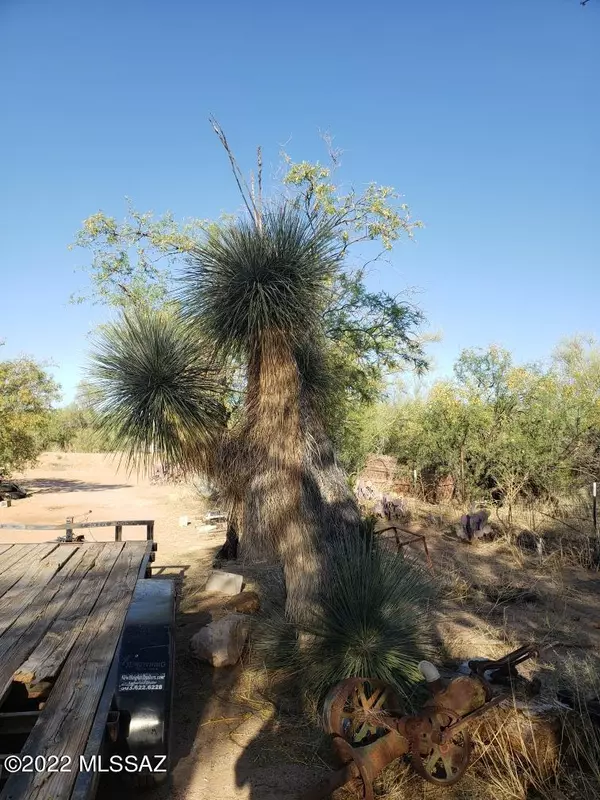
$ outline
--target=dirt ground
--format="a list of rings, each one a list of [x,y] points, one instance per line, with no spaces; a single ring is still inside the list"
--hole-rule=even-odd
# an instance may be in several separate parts
[[[154,573],[180,576],[180,600],[178,613],[172,785],[147,794],[149,800],[234,800],[292,800],[326,773],[331,748],[317,729],[301,719],[279,711],[247,682],[248,674],[242,666],[214,670],[195,661],[188,652],[189,639],[220,605],[220,600],[201,591],[223,534],[199,530],[205,508],[199,496],[187,487],[153,485],[117,469],[113,461],[99,454],[46,454],[22,479],[33,495],[0,510],[0,523],[59,523],[74,515],[77,522],[116,519],[154,519],[158,550]],[[540,678],[545,699],[555,698],[557,688],[573,684],[574,675],[590,692],[600,671],[599,573],[566,563],[554,553],[543,558],[520,551],[506,539],[470,545],[459,543],[444,521],[415,513],[409,530],[425,533],[432,558],[434,580],[442,589],[442,598],[431,611],[440,662],[450,665],[475,657],[497,658],[526,643],[534,642],[546,648],[521,671],[529,678]],[[117,782],[106,780],[101,786],[99,800],[131,798],[132,794]],[[0,531],[0,541],[45,541],[56,534]],[[87,539],[113,538],[112,529],[83,531]],[[423,548],[411,543],[408,551],[423,562]],[[125,528],[124,537],[143,537],[143,529]],[[180,528],[179,517],[187,514],[191,524]],[[243,565],[230,568],[244,573]]]
[[[154,519],[158,551],[153,573],[182,576],[177,624],[177,658],[173,720],[173,771],[171,785],[143,795],[151,800],[231,800],[241,798],[252,800],[283,800],[296,797],[298,790],[320,776],[319,765],[307,765],[304,753],[282,745],[282,725],[273,721],[273,707],[249,697],[241,697],[238,689],[241,667],[214,670],[194,660],[188,651],[189,638],[207,621],[209,612],[219,606],[219,600],[201,592],[216,551],[223,541],[223,533],[199,531],[204,511],[202,500],[186,487],[155,485],[117,468],[115,461],[100,454],[46,453],[41,456],[38,466],[18,479],[33,495],[13,502],[11,508],[0,508],[0,523],[58,524],[73,515],[76,522],[124,519]],[[61,533],[52,531],[0,531],[0,541],[48,541]],[[124,800],[133,794],[116,780],[105,780],[100,786],[99,800]],[[81,530],[88,541],[113,539],[114,528]],[[123,538],[145,537],[144,528],[123,528]],[[188,515],[190,523],[186,528],[179,525],[179,517]]]

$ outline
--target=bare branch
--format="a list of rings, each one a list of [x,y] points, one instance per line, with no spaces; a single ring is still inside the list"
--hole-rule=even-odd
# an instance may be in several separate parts
[[[258,194],[258,214],[259,228],[262,228],[262,209],[263,205],[262,184],[262,171],[263,167],[262,156],[262,149],[260,144],[257,149],[257,172]]]
[[[333,144],[333,136],[327,131],[323,132],[319,131],[320,136],[327,148],[328,156],[334,170],[339,169],[341,157],[344,151],[340,148],[335,148]]]
[[[224,148],[229,158],[233,174],[244,203],[248,212],[258,226],[258,215],[255,203],[252,197],[252,193],[243,175],[233,154],[223,130],[215,117],[211,115],[209,118],[210,123]]]

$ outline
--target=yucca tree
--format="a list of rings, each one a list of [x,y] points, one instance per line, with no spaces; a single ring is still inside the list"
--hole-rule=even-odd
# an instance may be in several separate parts
[[[210,468],[226,426],[226,415],[223,401],[224,389],[219,372],[206,357],[206,347],[200,340],[197,329],[174,310],[154,311],[146,308],[130,307],[117,322],[102,327],[97,337],[90,372],[93,405],[103,430],[118,442],[128,464],[149,468],[158,457],[166,466],[194,470]]]
[[[357,534],[358,514],[341,471],[337,467],[319,413],[319,398],[325,384],[326,368],[319,345],[328,284],[339,267],[339,243],[334,234],[335,220],[310,219],[285,204],[255,220],[247,220],[214,229],[192,253],[182,279],[181,304],[197,323],[202,335],[212,342],[221,361],[232,356],[247,364],[245,413],[240,428],[226,444],[219,481],[232,498],[243,550],[251,557],[277,558],[284,567],[287,592],[287,609],[295,619],[308,612],[323,574],[327,538]]]
[[[243,551],[251,559],[263,558],[280,561],[284,569],[287,593],[286,609],[294,620],[312,612],[332,549],[330,542],[358,535],[358,511],[325,431],[320,410],[327,393],[328,371],[324,353],[322,319],[330,281],[339,267],[339,243],[334,233],[336,220],[305,216],[285,204],[261,216],[213,227],[191,254],[182,275],[178,311],[128,310],[119,322],[105,328],[97,344],[92,369],[97,395],[96,407],[105,429],[123,444],[129,460],[148,464],[151,450],[157,450],[162,460],[189,470],[211,470],[231,508]],[[233,361],[246,365],[246,393],[243,414],[232,430],[226,430],[222,387],[212,364],[224,365]]]

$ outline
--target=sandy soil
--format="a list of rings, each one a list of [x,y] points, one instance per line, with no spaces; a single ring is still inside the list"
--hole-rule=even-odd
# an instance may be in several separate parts
[[[0,523],[59,524],[72,515],[76,522],[124,519],[154,519],[158,550],[154,573],[181,576],[181,599],[177,623],[177,659],[174,708],[173,774],[171,785],[144,795],[150,800],[230,800],[244,797],[253,800],[283,800],[296,797],[299,789],[310,784],[321,774],[319,768],[307,763],[304,754],[285,742],[294,735],[293,729],[283,734],[281,722],[274,722],[272,708],[249,697],[241,699],[238,687],[241,667],[214,670],[191,659],[188,648],[189,638],[208,618],[208,614],[219,607],[219,599],[204,595],[202,588],[215,554],[223,539],[223,534],[199,532],[204,511],[201,500],[186,487],[154,485],[116,468],[115,462],[100,454],[43,454],[37,467],[18,479],[33,493],[28,499],[13,501],[11,508],[0,508]],[[0,531],[0,541],[50,541],[58,532]],[[125,799],[133,795],[116,780],[108,779],[101,784],[98,800]],[[82,530],[87,540],[113,539],[113,528]],[[145,528],[124,528],[124,539],[145,537]],[[185,528],[179,526],[179,516],[187,515],[191,523]]]
[[[247,686],[249,672],[240,667],[214,670],[190,658],[188,640],[220,607],[220,600],[201,591],[223,535],[199,530],[204,512],[201,499],[185,487],[156,486],[116,469],[115,463],[98,454],[44,454],[37,468],[26,473],[22,481],[33,495],[0,510],[0,523],[61,523],[69,515],[79,520],[154,519],[158,550],[155,573],[179,576],[180,598],[177,625],[177,658],[174,711],[173,776],[171,785],[149,793],[148,800],[228,800],[292,800],[324,774],[325,762],[330,763],[330,747],[319,732],[301,719],[275,710],[254,686]],[[506,540],[469,546],[459,543],[446,526],[417,517],[409,529],[426,534],[432,558],[434,579],[444,587],[444,599],[431,610],[441,660],[448,664],[478,656],[496,658],[521,645],[532,641],[549,647],[522,671],[529,677],[540,677],[546,697],[555,697],[556,688],[572,681],[574,671],[582,680],[588,663],[591,675],[598,675],[600,646],[598,612],[600,573],[567,564],[555,554],[542,559],[520,552]],[[53,532],[0,531],[0,541],[46,541],[57,535]],[[128,799],[133,795],[116,780],[102,783],[98,800]],[[508,587],[535,593],[534,601],[521,602],[505,595]],[[113,530],[90,529],[85,539],[112,538]],[[136,538],[146,535],[143,529],[127,528],[123,536]],[[423,560],[422,546],[412,543],[408,551]],[[187,515],[191,523],[185,528],[178,526],[180,516]]]

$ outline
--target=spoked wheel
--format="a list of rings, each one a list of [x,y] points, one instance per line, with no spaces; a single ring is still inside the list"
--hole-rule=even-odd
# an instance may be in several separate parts
[[[429,732],[413,740],[411,750],[413,767],[420,776],[429,782],[439,785],[451,785],[459,781],[465,773],[469,764],[471,752],[471,739],[467,731],[461,730],[456,731],[446,742],[435,741],[443,730],[459,719],[445,712],[433,712],[429,717],[425,729]]]
[[[323,714],[323,727],[326,732],[339,736],[351,744],[362,745],[371,743],[387,733],[389,729],[385,719],[390,716],[403,716],[400,701],[395,691],[382,681],[358,678],[352,678],[341,682],[332,689],[325,700]]]

